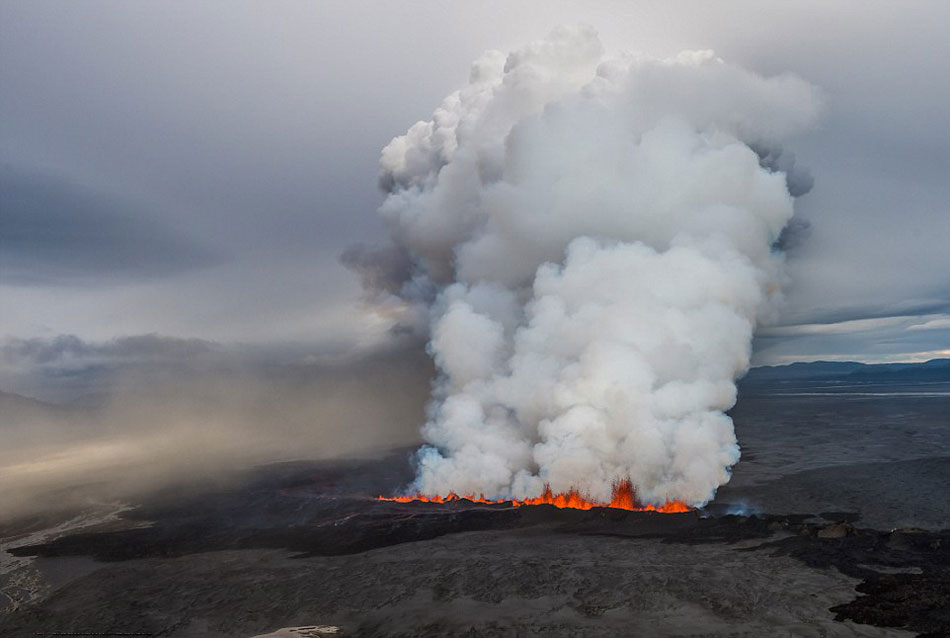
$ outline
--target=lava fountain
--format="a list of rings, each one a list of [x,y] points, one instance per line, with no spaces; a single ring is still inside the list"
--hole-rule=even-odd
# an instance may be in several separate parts
[[[682,513],[692,510],[686,503],[677,500],[669,501],[657,506],[652,504],[640,505],[637,501],[635,491],[630,480],[617,481],[613,486],[611,500],[607,503],[586,498],[578,491],[573,489],[563,493],[553,493],[548,485],[540,496],[532,498],[503,500],[486,499],[483,494],[461,496],[452,492],[444,496],[439,495],[431,496],[420,494],[390,497],[378,496],[378,500],[403,503],[415,502],[444,503],[466,500],[476,503],[491,504],[510,503],[513,507],[544,505],[552,505],[558,508],[564,508],[586,510],[601,507],[620,509],[631,511],[646,511],[662,513]]]

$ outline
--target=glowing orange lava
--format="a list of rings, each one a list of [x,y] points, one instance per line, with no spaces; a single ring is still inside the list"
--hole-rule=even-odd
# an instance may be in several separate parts
[[[421,495],[388,497],[378,496],[379,500],[406,503],[416,501],[423,502],[444,503],[462,500],[468,500],[476,503],[497,504],[510,502],[515,507],[535,505],[552,505],[559,508],[570,508],[588,510],[597,507],[607,507],[635,511],[650,511],[664,513],[677,513],[688,512],[692,508],[680,501],[670,501],[658,506],[650,504],[638,505],[634,489],[629,479],[614,483],[612,497],[609,503],[587,500],[576,490],[555,494],[548,487],[540,497],[508,501],[487,499],[482,495],[469,495],[461,496],[452,492],[445,496],[438,495],[432,496]]]

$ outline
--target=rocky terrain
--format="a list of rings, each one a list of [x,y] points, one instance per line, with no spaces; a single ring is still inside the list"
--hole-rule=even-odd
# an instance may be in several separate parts
[[[818,396],[811,390],[800,396],[746,395],[733,412],[744,454],[732,480],[707,508],[683,514],[658,514],[605,509],[585,511],[456,502],[448,504],[384,502],[375,496],[395,493],[411,479],[410,449],[365,460],[299,461],[261,467],[226,480],[171,485],[108,511],[0,523],[4,565],[0,588],[9,598],[0,617],[0,636],[69,634],[294,638],[302,636],[947,636],[950,631],[950,438],[947,420],[950,398],[945,394],[890,393],[878,396]]]

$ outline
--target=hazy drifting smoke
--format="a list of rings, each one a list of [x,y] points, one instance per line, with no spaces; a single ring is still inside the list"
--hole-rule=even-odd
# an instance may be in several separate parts
[[[815,89],[795,76],[762,77],[716,58],[712,52],[685,52],[665,61],[636,54],[605,57],[595,32],[575,27],[507,55],[490,51],[474,64],[469,85],[447,97],[429,121],[417,123],[383,149],[381,183],[389,194],[380,211],[390,228],[396,255],[409,255],[412,263],[398,290],[383,276],[384,287],[421,316],[439,372],[423,433],[428,445],[419,451],[415,489],[427,494],[481,493],[494,498],[537,496],[548,483],[555,492],[575,488],[597,500],[609,500],[613,481],[629,476],[642,502],[659,503],[673,498],[700,505],[711,498],[740,456],[731,420],[723,413],[735,403],[735,378],[749,366],[751,336],[757,323],[772,317],[780,292],[782,256],[772,248],[793,213],[793,197],[810,187],[810,176],[794,169],[792,155],[781,153],[781,140],[811,124],[820,106]]]

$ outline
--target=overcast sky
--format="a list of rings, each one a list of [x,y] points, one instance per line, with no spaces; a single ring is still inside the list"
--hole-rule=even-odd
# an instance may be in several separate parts
[[[6,343],[6,368],[31,365],[23,344],[49,345],[62,335],[76,335],[87,350],[123,337],[151,334],[268,348],[291,360],[372,347],[384,337],[389,324],[361,307],[358,278],[339,264],[339,255],[349,244],[382,240],[377,183],[379,151],[391,138],[430,114],[444,96],[467,81],[471,62],[486,49],[512,50],[564,23],[587,23],[598,29],[607,51],[634,50],[665,57],[684,49],[714,49],[719,56],[764,74],[792,71],[821,88],[827,104],[820,126],[793,141],[789,148],[816,178],[813,191],[798,200],[798,216],[810,226],[789,256],[788,302],[780,325],[762,330],[756,342],[758,364],[817,359],[917,360],[950,355],[950,94],[946,64],[950,57],[950,4],[939,2],[690,3],[648,2],[203,2],[199,3],[3,0],[0,7],[0,335]]]

